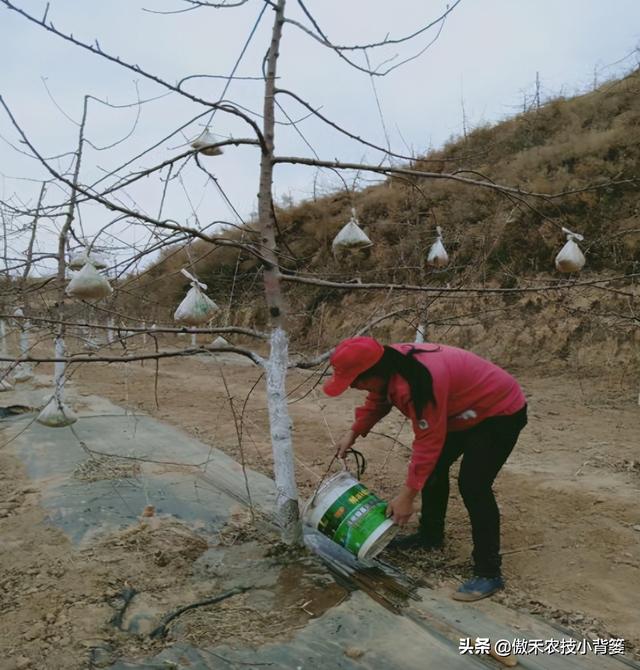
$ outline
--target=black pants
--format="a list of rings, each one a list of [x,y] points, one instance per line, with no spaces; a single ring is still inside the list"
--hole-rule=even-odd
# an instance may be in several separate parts
[[[458,481],[459,489],[470,518],[474,548],[473,555],[476,576],[496,577],[501,575],[500,538],[500,520],[499,511],[492,488],[493,481],[515,445],[520,432],[527,422],[527,405],[513,415],[488,418],[469,430],[448,433],[443,450],[434,470],[422,489],[422,512],[419,531],[432,543],[441,544],[444,538],[444,526],[449,494],[449,468],[462,455]]]

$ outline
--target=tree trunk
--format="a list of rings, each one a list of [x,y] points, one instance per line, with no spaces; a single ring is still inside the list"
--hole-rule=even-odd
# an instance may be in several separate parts
[[[25,255],[25,265],[20,282],[20,303],[24,316],[28,317],[30,312],[29,297],[29,293],[27,289],[27,284],[29,273],[31,269],[33,257],[33,249],[35,241],[40,212],[46,191],[46,183],[43,181],[34,217],[32,224],[30,237]],[[30,334],[31,324],[29,320],[24,319],[19,321],[20,333],[20,356],[28,356],[30,352]],[[16,378],[25,381],[33,376],[31,363],[20,363],[16,369]]]
[[[4,319],[0,319],[0,354],[4,357],[8,356],[8,351],[6,341],[6,325]]]
[[[274,110],[274,94],[278,53],[284,19],[285,0],[278,0],[275,9],[275,16],[270,47],[268,52],[263,115],[264,145],[262,149],[258,201],[259,226],[264,253],[264,275],[265,295],[273,328],[270,341],[270,356],[265,365],[267,384],[268,406],[276,488],[276,515],[281,528],[282,540],[290,544],[300,544],[302,537],[291,435],[291,421],[288,413],[285,384],[288,361],[288,338],[285,328],[285,306],[281,288],[275,233],[275,224],[272,193],[275,115]]]
[[[64,358],[66,351],[64,339],[65,333],[65,276],[66,266],[65,253],[68,241],[68,234],[74,219],[77,196],[76,188],[78,183],[82,156],[84,131],[87,113],[88,97],[84,97],[83,110],[78,139],[78,144],[71,192],[68,210],[58,240],[58,256],[57,279],[58,288],[57,305],[59,323],[56,334],[54,349],[56,358]],[[64,400],[65,362],[56,362],[54,368],[54,391],[59,407]]]

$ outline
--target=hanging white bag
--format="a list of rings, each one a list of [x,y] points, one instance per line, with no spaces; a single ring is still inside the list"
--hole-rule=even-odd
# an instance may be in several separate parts
[[[208,156],[214,156],[221,155],[223,152],[220,147],[210,146],[218,141],[212,133],[211,133],[207,127],[191,144],[192,148],[197,150],[201,153]]]
[[[105,277],[98,272],[91,262],[87,262],[77,274],[72,278],[67,287],[66,292],[70,296],[81,299],[101,299],[111,294],[113,290]]]
[[[92,253],[89,257],[89,263],[93,264],[96,269],[106,269],[109,265],[108,259],[104,256],[98,254]]]
[[[225,338],[221,336],[217,336],[212,342],[210,346],[215,348],[232,346]]]
[[[85,264],[90,263],[97,269],[105,269],[108,265],[106,259],[98,254],[92,253],[89,255],[86,250],[82,250],[71,255],[68,263],[68,267],[73,270],[80,270]]]
[[[54,395],[43,408],[36,419],[37,422],[48,427],[63,427],[71,425],[77,421],[78,417],[73,410],[72,410],[55,395]]]
[[[81,269],[85,265],[88,260],[88,255],[84,252],[76,252],[69,257],[68,267],[72,270],[76,271]]]
[[[360,227],[356,215],[355,209],[352,208],[352,215],[350,220],[338,233],[335,237],[332,243],[332,248],[334,253],[339,249],[357,250],[367,248],[373,244],[369,238]]]
[[[442,231],[440,226],[436,226],[437,235],[437,239],[431,246],[427,256],[427,264],[436,268],[444,268],[450,261],[442,240]]]
[[[218,308],[215,302],[203,293],[203,289],[206,290],[207,285],[200,282],[183,268],[181,271],[185,276],[191,280],[191,288],[174,313],[174,320],[181,323],[192,326],[202,325],[211,319],[214,313]]]
[[[16,367],[13,374],[13,381],[16,383],[23,383],[31,380],[34,376],[31,365],[28,363],[19,363]]]
[[[584,256],[576,241],[582,241],[584,237],[563,227],[562,229],[567,237],[567,241],[555,258],[555,266],[558,271],[565,273],[579,272],[584,266],[586,261]]]

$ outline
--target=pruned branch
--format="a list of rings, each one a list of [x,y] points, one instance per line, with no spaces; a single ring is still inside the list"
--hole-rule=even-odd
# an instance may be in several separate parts
[[[234,334],[243,335],[260,339],[266,339],[269,337],[267,333],[242,327],[230,326],[205,328],[185,327],[163,327],[147,328],[126,325],[122,330],[133,333],[178,334]],[[43,317],[27,316],[22,317],[9,314],[0,314],[0,318],[19,320],[27,320],[37,323],[59,324],[61,319],[51,319]],[[79,322],[64,320],[66,326],[89,327],[100,330],[106,330],[113,329],[109,326],[95,323]]]
[[[404,284],[380,283],[348,282],[336,282],[291,274],[281,274],[281,280],[289,282],[347,290],[375,290],[417,292],[451,294],[508,294],[531,293],[549,291],[562,291],[572,289],[579,286],[588,286],[615,281],[629,280],[640,277],[640,272],[612,277],[578,282],[564,282],[539,286],[517,287],[509,288],[457,287],[427,286]]]
[[[274,156],[273,163],[294,164],[352,170],[366,171],[391,176],[396,174],[410,177],[453,181],[498,192],[511,194],[523,197],[531,197],[545,199],[550,199],[562,197],[576,193],[610,187],[615,185],[632,184],[638,183],[640,179],[633,178],[611,181],[578,189],[570,190],[551,194],[529,191],[516,187],[505,186],[491,181],[477,180],[461,176],[455,173],[441,173],[416,170],[405,168],[388,167],[377,165],[312,159],[304,157],[286,156]]]
[[[28,356],[12,357],[4,356],[0,357],[0,362],[9,362],[17,364],[26,362],[33,363],[63,363],[67,364],[82,363],[120,363],[167,358],[185,357],[210,353],[216,354],[221,353],[234,353],[248,358],[257,365],[263,365],[263,359],[256,353],[246,349],[232,346],[217,347],[209,346],[203,346],[196,348],[188,348],[176,351],[160,351],[156,353],[133,354],[120,356],[94,356],[86,354],[61,357],[48,356]]]

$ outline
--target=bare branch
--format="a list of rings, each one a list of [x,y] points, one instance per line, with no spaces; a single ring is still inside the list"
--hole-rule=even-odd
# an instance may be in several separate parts
[[[312,159],[304,157],[282,156],[275,156],[273,160],[274,164],[281,163],[298,164],[352,170],[366,171],[389,175],[397,174],[412,177],[454,181],[499,192],[512,194],[523,197],[533,197],[547,199],[556,198],[581,192],[606,188],[614,185],[633,184],[640,182],[640,178],[632,178],[608,182],[601,184],[551,194],[528,191],[519,188],[506,186],[489,181],[476,180],[463,177],[455,173],[442,173],[422,171],[405,168],[387,167],[376,165]]]
[[[260,339],[268,339],[269,335],[264,332],[253,330],[248,328],[231,326],[204,328],[186,327],[169,327],[157,326],[153,329],[146,327],[137,327],[127,325],[123,330],[134,333],[177,334],[181,333],[186,334],[236,334],[243,335]],[[27,320],[37,323],[59,324],[61,319],[51,319],[43,317],[27,316],[19,317],[12,314],[0,314],[0,318],[19,320]],[[76,326],[80,327],[89,326],[94,329],[103,330],[109,330],[113,327],[96,323],[67,321],[66,319],[63,323],[67,326]],[[124,318],[131,318],[124,315],[120,315]]]
[[[298,0],[299,5],[316,30],[318,35],[298,22],[287,18],[287,22],[291,23],[305,32],[323,45],[335,51],[338,56],[354,68],[371,76],[385,76],[402,65],[415,59],[424,53],[438,38],[443,28],[448,14],[458,5],[461,0],[457,0],[451,7],[447,6],[447,10],[438,18],[409,36],[396,39],[386,39],[379,42],[366,45],[346,46],[335,46],[328,38],[304,4],[302,0]],[[406,42],[428,30],[436,24],[440,24],[437,34],[430,42],[417,53],[410,57],[381,72],[378,68],[374,69],[362,67],[344,55],[343,51],[352,50],[364,50],[394,44]]]
[[[16,6],[9,0],[0,0],[7,8],[19,14],[29,21],[43,28],[49,32],[90,52],[116,64],[146,78],[199,104],[231,114],[245,121],[254,131],[261,145],[263,146],[263,137],[258,125],[249,117],[231,105],[208,101],[182,90],[159,77],[148,72],[137,65],[128,63],[115,56],[109,54],[103,50],[97,42],[93,45],[77,40],[73,35],[64,33],[55,28],[52,22],[46,23]]]
[[[587,286],[616,281],[623,281],[640,277],[640,273],[632,273],[625,275],[617,276],[580,282],[570,282],[562,281],[561,283],[538,286],[503,288],[459,287],[424,286],[407,284],[348,282],[336,282],[290,274],[280,274],[281,280],[288,282],[327,287],[346,290],[388,290],[431,293],[438,292],[445,294],[513,294],[569,290],[579,286]]]
[[[42,157],[28,139],[16,120],[0,94],[0,103],[4,108],[12,122],[33,154],[54,177],[91,199],[103,205],[112,211],[116,211],[149,224],[162,228],[187,234],[213,244],[221,246],[229,246],[243,249],[250,253],[260,260],[264,262],[264,258],[256,248],[252,245],[203,234],[200,230],[179,224],[172,220],[158,220],[141,212],[133,210],[117,204],[101,196],[90,192],[69,180],[52,168]]]
[[[10,362],[18,364],[26,362],[35,363],[63,363],[67,364],[82,363],[97,363],[101,362],[112,363],[125,363],[137,361],[190,356],[209,353],[234,353],[248,358],[258,365],[263,365],[263,360],[259,355],[249,350],[237,347],[228,346],[222,347],[205,346],[197,348],[189,348],[177,351],[160,351],[156,353],[126,355],[122,356],[94,356],[86,354],[61,357],[38,357],[32,356],[10,357],[4,356],[0,357],[0,362]]]
[[[424,33],[437,24],[443,22],[461,1],[462,0],[456,0],[452,5],[448,5],[446,10],[442,15],[411,34],[398,38],[385,37],[385,39],[380,41],[362,45],[336,45],[330,42],[324,33],[319,27],[317,23],[300,0],[298,3],[316,28],[321,36],[320,38],[303,25],[291,19],[286,19],[286,23],[292,23],[306,32],[311,36],[322,44],[338,51],[365,50],[396,44],[404,43]]]
[[[124,178],[115,185],[101,192],[100,195],[104,196],[121,189],[139,180],[163,169],[168,166],[170,166],[183,159],[192,156],[197,157],[199,149],[190,149],[182,153],[150,168],[140,171],[128,178]],[[207,148],[217,148],[230,145],[235,146],[246,145],[259,146],[259,141],[247,138],[239,138],[237,139],[222,140],[211,145]]]
[[[222,9],[237,7],[244,4],[249,0],[235,0],[235,2],[209,2],[205,0],[182,0],[185,2],[195,7],[204,7]]]

